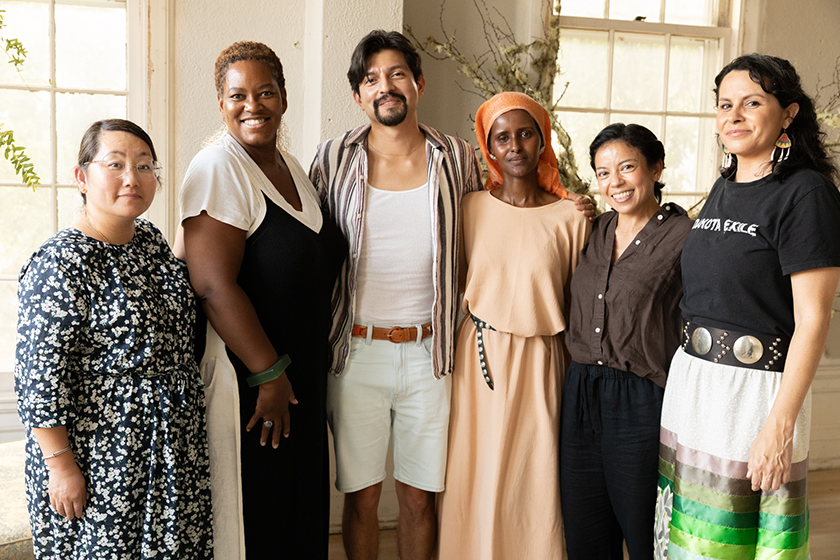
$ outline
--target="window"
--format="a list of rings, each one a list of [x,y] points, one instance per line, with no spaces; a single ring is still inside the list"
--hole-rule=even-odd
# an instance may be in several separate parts
[[[0,57],[0,123],[14,131],[17,144],[24,146],[41,179],[41,186],[34,192],[22,184],[7,160],[0,159],[0,341],[0,441],[21,436],[13,390],[13,376],[17,310],[17,276],[24,261],[48,238],[59,230],[70,225],[81,201],[74,182],[73,171],[82,134],[92,122],[105,118],[130,118],[151,132],[156,129],[164,142],[155,144],[158,153],[166,157],[165,111],[159,111],[155,121],[150,115],[154,106],[148,103],[151,92],[166,86],[165,76],[152,78],[152,41],[165,42],[167,2],[151,4],[146,0],[4,0],[0,8],[5,9],[3,36],[18,38],[29,52],[20,74]],[[150,20],[158,23],[152,38]]]
[[[666,151],[663,200],[672,200],[687,209],[696,203],[710,187],[716,174],[718,155],[715,133],[713,79],[728,57],[731,30],[728,25],[724,0],[563,0],[561,14],[561,42],[558,62],[562,73],[555,82],[555,94],[564,93],[558,104],[558,116],[573,140],[573,148],[581,175],[590,180],[593,191],[598,191],[588,157],[588,144],[604,126],[613,122],[638,123],[651,129],[664,144]]]

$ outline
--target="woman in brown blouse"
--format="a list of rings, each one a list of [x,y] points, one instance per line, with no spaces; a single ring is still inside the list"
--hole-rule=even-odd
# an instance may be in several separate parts
[[[660,207],[662,183],[658,181],[664,168],[664,147],[652,132],[640,125],[616,123],[602,129],[590,146],[590,157],[602,198],[614,209],[598,217],[571,282],[570,321],[565,340],[573,361],[567,372],[563,400],[561,439],[561,500],[569,559],[623,559],[622,543],[625,539],[631,560],[653,557],[653,527],[656,495],[660,413],[670,358],[679,344],[681,318],[679,304],[682,292],[680,259],[683,241],[693,225],[683,209],[671,202]]]

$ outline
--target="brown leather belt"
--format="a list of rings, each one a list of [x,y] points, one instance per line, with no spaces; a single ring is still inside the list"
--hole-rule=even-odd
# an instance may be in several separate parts
[[[417,327],[393,327],[389,328],[381,327],[373,327],[372,339],[390,341],[394,343],[417,341]],[[368,327],[354,324],[352,331],[352,337],[367,338],[368,332]],[[422,325],[422,340],[432,335],[432,323]]]

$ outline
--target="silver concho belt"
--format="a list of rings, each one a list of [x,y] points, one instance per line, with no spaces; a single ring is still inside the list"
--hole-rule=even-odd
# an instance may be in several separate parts
[[[785,360],[790,342],[789,338],[770,335],[747,333],[705,326],[690,322],[686,322],[683,330],[682,347],[685,352],[701,359],[720,364],[777,372],[783,372]]]

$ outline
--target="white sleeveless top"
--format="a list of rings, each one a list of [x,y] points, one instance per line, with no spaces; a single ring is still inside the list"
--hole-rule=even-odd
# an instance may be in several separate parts
[[[357,289],[355,305],[355,322],[362,325],[391,326],[411,326],[430,322],[434,304],[433,246],[431,205],[429,183],[407,191],[389,191],[377,189],[367,183],[364,219],[357,278]]]

